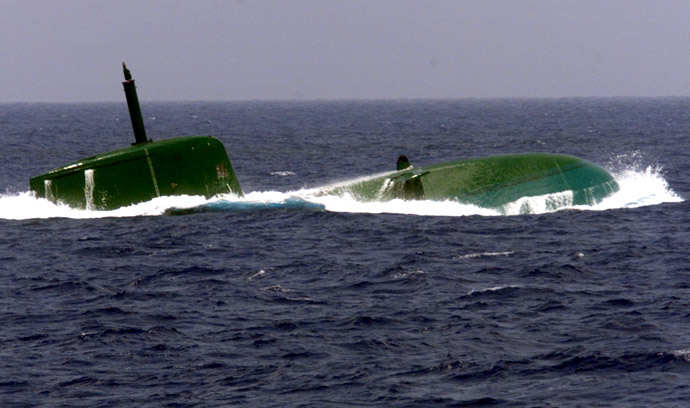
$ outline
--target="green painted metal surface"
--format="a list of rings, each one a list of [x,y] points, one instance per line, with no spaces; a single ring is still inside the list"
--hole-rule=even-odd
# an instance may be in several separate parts
[[[525,197],[534,197],[562,193],[570,195],[570,205],[594,205],[620,188],[609,173],[599,166],[583,159],[567,155],[534,153],[492,156],[449,162],[417,168],[411,167],[383,175],[365,179],[323,190],[319,194],[350,194],[359,201],[384,201],[399,199],[453,200],[486,208],[497,209]]]
[[[78,208],[108,210],[146,201],[159,196],[184,195],[202,195],[208,197],[224,193],[243,194],[222,143],[215,138],[200,136],[173,139],[155,142],[147,140],[135,86],[130,73],[123,62],[124,86],[136,141],[131,147],[91,157],[51,171],[30,179],[30,188],[39,197]],[[618,190],[619,186],[610,174],[597,165],[573,156],[550,154],[515,154],[471,159],[413,168],[405,156],[400,157],[397,164],[398,171],[323,190],[319,194],[350,194],[362,201],[385,201],[395,199],[453,200],[486,208],[499,209],[522,198],[564,193],[569,195],[571,205],[592,205]]]
[[[102,210],[109,210],[150,200],[159,196],[184,195],[201,195],[208,197],[224,193],[243,194],[223,144],[219,140],[208,136],[193,136],[153,142],[140,143],[130,147],[90,157],[35,177],[30,180],[30,188],[36,195],[57,203],[63,203],[75,208]]]
[[[147,139],[135,85],[130,72],[123,61],[122,67],[125,79],[123,84],[136,142],[130,147],[90,157],[35,177],[30,180],[30,188],[37,197],[42,197],[56,203],[63,203],[75,208],[98,210],[109,210],[151,200],[156,197],[179,195],[202,195],[208,197],[224,193],[243,194],[224,147],[220,141],[210,136],[184,137],[154,142]]]

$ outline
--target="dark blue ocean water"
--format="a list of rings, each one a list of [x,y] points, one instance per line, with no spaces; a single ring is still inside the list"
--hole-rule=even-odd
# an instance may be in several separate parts
[[[472,406],[543,407],[686,407],[690,398],[690,248],[688,152],[690,128],[690,99],[592,99],[326,102],[143,103],[148,135],[157,140],[181,135],[210,134],[223,140],[248,201],[174,199],[107,214],[68,210],[28,196],[28,178],[89,155],[130,145],[133,140],[125,104],[0,104],[0,269],[0,406],[305,407],[379,406],[384,407]],[[341,199],[312,206],[301,191],[394,168],[401,152],[420,165],[466,157],[517,152],[571,153],[604,166],[618,179],[623,191],[600,207],[508,216],[485,214],[449,203],[391,203],[372,206]],[[193,211],[168,211],[181,206]]]

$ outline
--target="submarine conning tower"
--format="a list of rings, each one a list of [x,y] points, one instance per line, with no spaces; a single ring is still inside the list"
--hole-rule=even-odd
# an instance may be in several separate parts
[[[225,149],[220,140],[210,136],[189,136],[157,141],[147,139],[134,81],[124,62],[123,69],[125,80],[123,84],[136,142],[125,148],[88,157],[31,178],[29,184],[36,197],[82,209],[97,210],[110,210],[143,202],[162,196],[186,195],[211,197],[220,194],[232,193],[239,196],[243,194]]]
[[[134,79],[133,80],[131,74],[124,61],[122,64],[125,81],[122,83],[125,93],[135,139],[134,145],[145,143],[152,140],[147,140],[145,128],[136,90]]]

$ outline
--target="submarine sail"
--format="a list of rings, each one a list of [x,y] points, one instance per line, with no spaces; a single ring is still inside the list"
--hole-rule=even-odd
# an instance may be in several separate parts
[[[162,196],[187,195],[202,195],[208,198],[218,194],[231,193],[242,196],[242,191],[223,144],[216,138],[209,136],[190,136],[158,141],[147,139],[135,86],[130,72],[123,62],[123,70],[125,79],[123,83],[136,142],[129,147],[83,159],[31,178],[29,184],[35,196],[81,209],[110,210],[146,201]]]

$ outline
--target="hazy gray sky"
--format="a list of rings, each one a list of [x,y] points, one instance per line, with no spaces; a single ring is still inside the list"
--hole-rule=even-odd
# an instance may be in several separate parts
[[[0,47],[1,53],[0,102],[35,101],[55,102],[94,101],[123,101],[121,62],[126,61],[133,74],[142,100],[358,99],[385,98],[542,97],[587,96],[690,96],[690,1],[682,0],[481,0],[230,0],[226,1],[120,0],[0,0]]]

